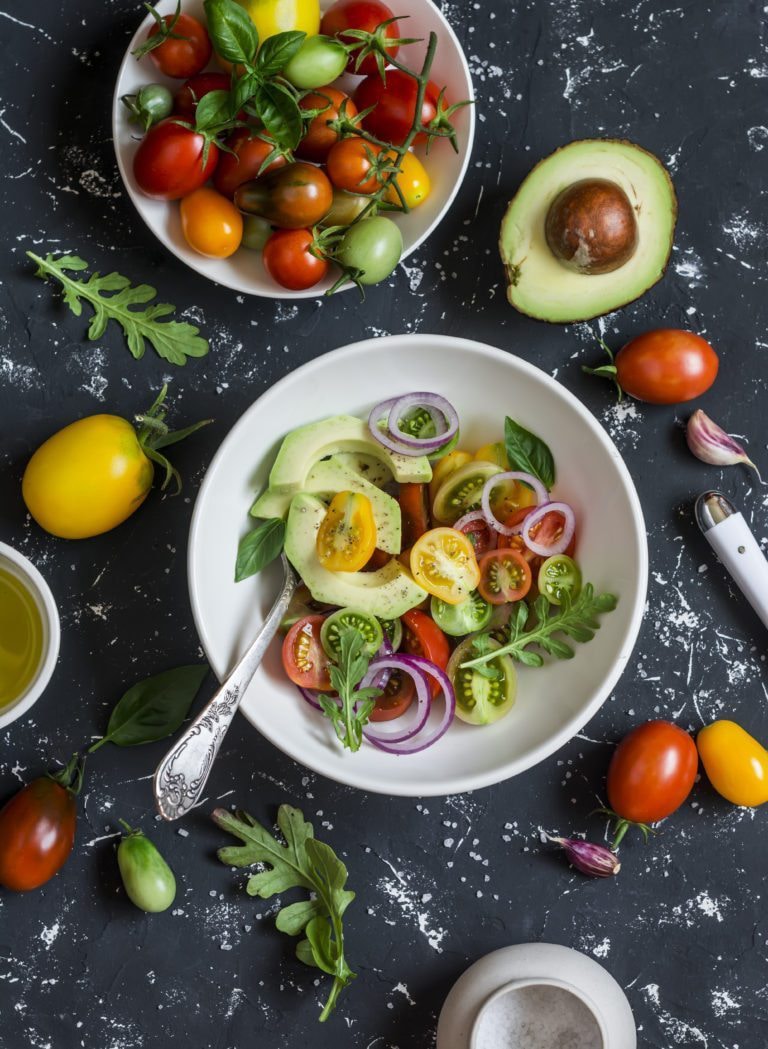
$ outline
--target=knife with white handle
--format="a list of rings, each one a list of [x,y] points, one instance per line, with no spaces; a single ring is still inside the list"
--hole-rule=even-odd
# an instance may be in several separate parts
[[[744,517],[722,493],[715,491],[707,491],[698,497],[695,506],[696,521],[708,542],[766,627],[768,627],[768,562]]]

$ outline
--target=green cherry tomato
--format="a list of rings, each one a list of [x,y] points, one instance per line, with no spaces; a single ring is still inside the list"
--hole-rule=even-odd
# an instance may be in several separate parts
[[[384,635],[389,641],[392,646],[393,651],[396,652],[400,649],[403,639],[403,627],[400,619],[385,620],[379,619]]]
[[[455,649],[448,664],[447,673],[454,687],[456,700],[456,716],[468,724],[477,725],[491,724],[508,714],[515,702],[517,683],[515,665],[508,656],[497,656],[482,667],[474,668],[462,668],[461,664],[472,659],[476,654],[473,647],[473,638],[469,637]],[[496,648],[501,647],[492,640],[491,645]]]
[[[370,202],[370,198],[362,195],[353,194],[339,189],[333,189],[333,199],[330,210],[319,224],[325,227],[350,225]]]
[[[390,220],[381,216],[364,219],[349,228],[342,241],[336,258],[345,267],[355,272],[360,283],[364,285],[376,284],[389,276],[399,263],[403,248],[402,234],[398,226]]]
[[[371,657],[377,653],[383,641],[383,632],[381,624],[375,617],[367,613],[351,608],[344,608],[334,613],[323,621],[320,636],[322,646],[327,655],[334,659],[338,658],[340,651],[340,633],[345,628],[350,627],[357,633],[361,634],[364,640],[364,653]]]
[[[165,911],[173,903],[176,893],[176,882],[174,874],[153,843],[140,831],[128,828],[128,832],[122,839],[118,848],[117,856],[121,877],[128,897],[139,909],[152,913]]]
[[[572,558],[565,554],[558,554],[550,557],[542,564],[538,577],[538,588],[552,604],[560,605],[566,596],[572,601],[577,597],[581,590],[582,582],[581,571]]]
[[[479,631],[484,630],[490,621],[493,611],[492,607],[476,590],[469,597],[458,605],[452,605],[445,602],[436,597],[432,597],[430,610],[433,619],[443,632],[451,636],[460,637]]]
[[[243,233],[241,243],[243,247],[253,251],[262,251],[274,231],[272,226],[267,220],[255,215],[243,215]]]
[[[322,35],[316,35],[306,38],[299,49],[283,69],[282,75],[297,88],[307,90],[331,84],[342,74],[346,65],[348,56],[345,48],[338,40]]]
[[[123,96],[122,100],[130,114],[130,119],[142,125],[145,131],[170,115],[173,110],[174,102],[173,93],[163,84],[150,84],[142,87],[136,94]]]

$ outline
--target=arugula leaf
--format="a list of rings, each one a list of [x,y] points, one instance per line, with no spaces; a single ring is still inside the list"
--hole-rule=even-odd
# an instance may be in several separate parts
[[[273,76],[281,72],[300,48],[307,36],[306,32],[293,30],[279,33],[267,38],[264,42],[258,54],[256,62],[256,68],[259,74],[265,78]]]
[[[271,81],[258,85],[252,101],[257,114],[262,121],[271,138],[283,149],[292,151],[299,145],[303,132],[303,124],[301,111],[295,98],[288,90],[277,83]]]
[[[205,0],[204,5],[209,35],[216,53],[227,61],[237,64],[251,64],[255,60],[259,45],[259,35],[254,23],[245,9],[233,0]]]
[[[238,548],[235,571],[235,581],[239,582],[257,573],[279,556],[283,548],[286,528],[284,520],[277,518],[272,518],[264,521],[244,536],[240,541]]]
[[[476,657],[483,656],[490,653],[494,656],[500,645],[488,634],[479,634],[472,641],[471,647]],[[498,680],[501,676],[501,671],[497,668],[490,665],[490,663],[483,663],[475,667],[476,672],[490,680]]]
[[[338,738],[344,747],[354,752],[359,751],[363,738],[363,728],[368,722],[374,707],[376,697],[382,694],[382,690],[375,688],[356,689],[359,683],[367,672],[370,660],[364,651],[364,637],[350,626],[345,626],[339,631],[338,666],[331,665],[329,671],[332,688],[338,693],[341,706],[333,699],[321,694],[318,698],[324,712],[332,722]]]
[[[545,663],[540,652],[529,650],[528,646],[535,645],[554,658],[569,659],[574,656],[573,647],[560,637],[554,636],[560,633],[579,643],[585,643],[593,639],[595,632],[600,626],[598,615],[612,611],[617,606],[617,598],[610,593],[595,594],[593,585],[588,582],[574,600],[564,599],[562,606],[554,606],[541,594],[534,603],[535,624],[526,630],[530,612],[524,601],[518,603],[509,620],[509,642],[494,651],[483,654],[462,664],[462,668],[479,668],[497,656],[508,655],[526,665],[538,668]]]
[[[193,701],[209,669],[207,665],[189,665],[172,669],[153,676],[132,686],[122,697],[112,711],[105,736],[93,743],[87,752],[91,753],[108,741],[120,746],[133,746],[156,741],[170,735],[178,729],[186,717]]]
[[[228,866],[243,867],[259,863],[268,867],[250,876],[246,889],[248,894],[266,899],[294,888],[306,889],[313,894],[309,899],[282,906],[277,915],[276,925],[279,930],[293,936],[304,934],[296,949],[297,958],[305,964],[316,967],[335,978],[319,1020],[325,1021],[335,1006],[342,991],[355,977],[344,957],[343,915],[355,897],[355,893],[345,888],[348,875],[346,867],[329,846],[315,839],[312,825],[305,821],[301,811],[285,804],[278,809],[277,823],[284,840],[284,845],[247,813],[239,811],[233,814],[219,807],[211,815],[217,825],[240,840],[244,845],[218,849],[218,858]]]
[[[507,416],[505,420],[505,446],[510,468],[520,470],[531,474],[540,479],[547,489],[551,489],[555,482],[556,474],[553,456],[545,442]]]
[[[115,320],[122,328],[130,351],[137,360],[144,356],[147,339],[161,358],[178,365],[184,365],[189,357],[202,357],[208,353],[209,345],[206,339],[199,335],[199,329],[190,323],[173,320],[159,320],[174,312],[175,307],[165,303],[156,303],[143,310],[131,309],[135,305],[150,302],[157,294],[155,288],[145,284],[132,286],[128,278],[114,272],[102,276],[96,271],[87,280],[78,280],[68,276],[68,271],[77,272],[87,269],[89,264],[79,256],[65,255],[55,257],[49,252],[44,259],[29,250],[26,254],[37,264],[36,276],[46,279],[50,277],[61,283],[63,299],[75,316],[82,316],[82,299],[93,307],[94,313],[89,325],[88,337],[91,342],[102,337],[110,320]],[[115,292],[109,296],[104,292]]]

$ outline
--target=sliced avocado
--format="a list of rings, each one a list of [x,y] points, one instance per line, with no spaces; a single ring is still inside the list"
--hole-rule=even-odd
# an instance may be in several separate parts
[[[656,156],[625,140],[586,139],[570,143],[539,162],[522,183],[507,210],[501,226],[500,251],[507,273],[509,302],[520,312],[545,321],[564,323],[589,319],[612,311],[640,297],[663,276],[671,252],[677,215],[677,200],[670,176]],[[602,210],[605,198],[595,195],[595,217],[574,232],[571,212],[566,212],[561,223],[554,223],[551,208],[561,202],[567,206],[567,192],[580,184],[596,187],[598,183],[616,187],[616,201],[629,201],[636,220],[627,234],[630,243],[609,246],[615,257],[613,262],[594,249],[595,225],[615,234],[614,219],[621,220],[620,207],[611,215]],[[553,234],[576,237],[572,243],[573,257],[569,260],[555,254]]]
[[[426,599],[427,593],[416,584],[402,564],[394,558],[382,568],[373,572],[331,572],[319,563],[316,547],[317,533],[326,512],[326,506],[316,497],[306,493],[299,493],[292,499],[286,528],[285,553],[316,601],[343,607],[352,607],[384,619],[397,618]]]
[[[383,487],[393,482],[394,478],[391,470],[387,464],[377,457],[363,453],[343,452],[334,456],[337,462],[349,467],[372,484],[378,487]]]
[[[334,494],[344,491],[358,492],[365,495],[371,502],[377,531],[377,547],[387,553],[398,555],[401,550],[401,513],[397,501],[334,456],[316,463],[311,469],[303,490],[320,498],[330,499]],[[270,488],[256,500],[251,510],[253,516],[266,519],[278,517],[285,518],[288,513],[293,495]]]
[[[366,423],[361,419],[344,415],[339,415],[300,427],[290,432],[284,439],[270,474],[269,488],[293,494],[304,490],[310,470],[319,460],[338,453],[354,452],[372,456],[384,463],[391,471],[394,479],[400,483],[426,483],[431,480],[432,470],[427,458],[420,456],[404,456],[390,452],[373,438]]]

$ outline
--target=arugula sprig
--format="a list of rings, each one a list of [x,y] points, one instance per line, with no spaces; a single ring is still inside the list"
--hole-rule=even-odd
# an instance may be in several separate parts
[[[87,280],[72,278],[69,273],[85,271],[90,265],[77,255],[63,255],[54,257],[50,252],[43,258],[28,250],[27,255],[37,264],[36,277],[57,280],[62,288],[64,302],[77,317],[81,316],[84,300],[95,310],[88,329],[88,340],[95,341],[102,337],[110,320],[116,321],[122,328],[130,351],[136,360],[143,358],[148,340],[161,358],[178,365],[184,365],[189,357],[202,357],[208,353],[209,343],[199,333],[199,328],[188,322],[163,319],[174,312],[175,307],[167,303],[155,303],[143,309],[134,308],[155,299],[156,289],[146,284],[132,285],[128,278],[116,272],[103,275],[94,271]]]
[[[358,685],[367,672],[370,660],[364,651],[364,638],[349,625],[340,629],[338,664],[330,666],[329,671],[332,686],[339,695],[340,705],[331,698],[320,694],[318,698],[324,712],[331,721],[338,737],[343,746],[353,752],[360,750],[363,739],[363,729],[368,722],[377,697],[383,693],[381,689],[371,687],[358,689]]]
[[[541,652],[530,650],[529,646],[535,645],[549,655],[560,660],[574,657],[574,648],[557,634],[563,634],[580,644],[592,640],[600,624],[598,616],[616,608],[617,598],[609,593],[596,594],[592,584],[587,583],[575,599],[571,601],[566,595],[561,606],[552,605],[543,594],[538,597],[532,606],[536,621],[527,629],[531,611],[526,602],[517,602],[508,624],[509,641],[502,646],[463,663],[462,668],[480,668],[498,656],[507,655],[529,667],[540,667],[545,664]]]
[[[304,888],[312,894],[309,899],[282,906],[277,914],[276,927],[290,936],[305,935],[296,948],[297,958],[305,964],[316,967],[333,977],[333,983],[319,1020],[325,1021],[335,1006],[342,991],[355,977],[345,958],[343,916],[356,895],[345,887],[348,875],[346,867],[329,846],[315,839],[312,824],[306,822],[300,810],[284,804],[278,809],[277,822],[285,844],[279,841],[250,815],[240,810],[233,814],[219,807],[211,815],[217,825],[243,842],[242,846],[223,847],[218,852],[219,859],[228,866],[244,867],[259,863],[269,867],[250,876],[246,889],[249,895],[267,899],[295,888]]]

